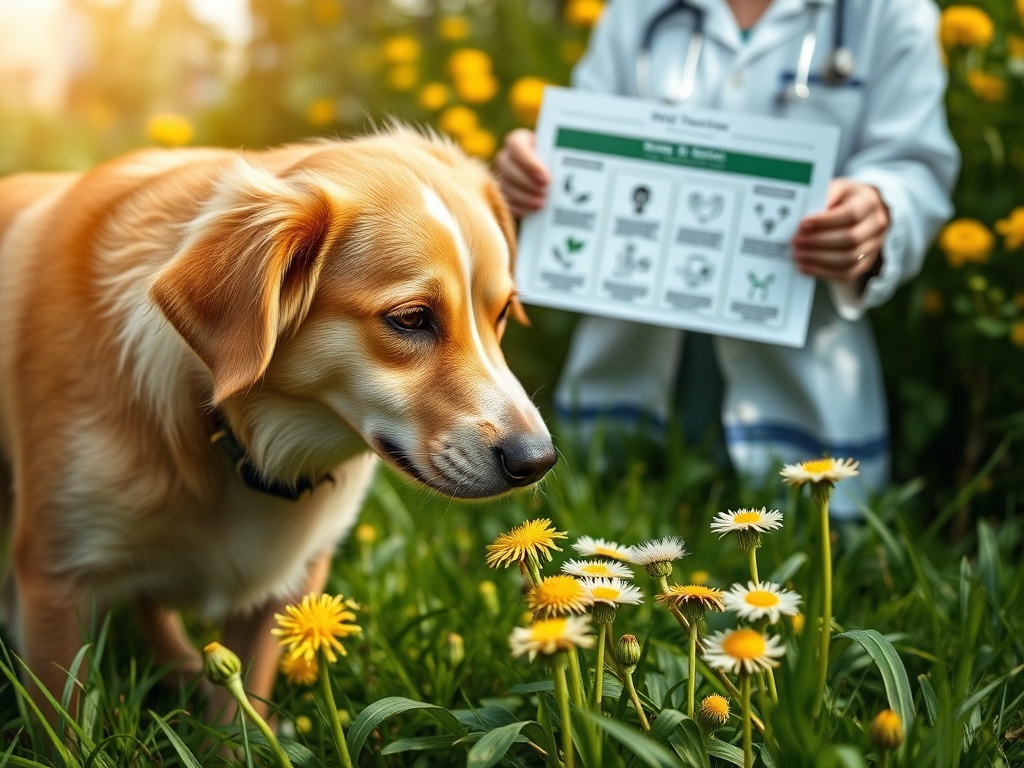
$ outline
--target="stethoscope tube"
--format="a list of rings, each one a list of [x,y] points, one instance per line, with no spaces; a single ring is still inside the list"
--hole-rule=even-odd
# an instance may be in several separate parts
[[[645,27],[637,57],[636,72],[638,94],[643,97],[650,96],[651,70],[651,52],[656,29],[670,16],[683,11],[693,16],[693,27],[679,84],[665,99],[678,104],[690,98],[695,90],[697,70],[704,41],[705,11],[686,0],[675,0],[651,19]],[[780,96],[783,100],[806,100],[810,94],[811,66],[817,43],[817,26],[823,2],[814,2],[810,20],[802,41],[793,82]],[[833,83],[843,82],[852,76],[854,65],[852,53],[845,45],[845,0],[835,0],[835,13],[833,21],[833,47],[824,74],[825,79]]]

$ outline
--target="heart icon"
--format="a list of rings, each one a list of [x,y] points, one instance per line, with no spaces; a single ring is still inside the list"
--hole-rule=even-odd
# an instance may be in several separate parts
[[[688,205],[690,211],[700,224],[705,224],[720,216],[724,209],[724,198],[722,194],[718,193],[706,195],[700,192],[692,192],[688,198]]]

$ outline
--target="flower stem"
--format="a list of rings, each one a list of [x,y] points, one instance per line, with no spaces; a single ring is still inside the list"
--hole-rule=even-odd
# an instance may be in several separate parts
[[[328,719],[343,768],[354,768],[339,716],[332,689],[328,663],[323,651],[320,651],[320,674],[321,688]]]
[[[554,688],[555,698],[559,708],[559,715],[561,722],[562,745],[565,768],[574,768],[575,758],[572,735],[569,694],[566,676],[566,654],[557,654],[554,660]]]
[[[632,673],[632,669],[626,669],[624,674],[623,681],[630,696],[631,700],[638,715],[642,729],[646,732],[650,733],[650,725],[644,713],[643,707],[634,685]]]
[[[819,664],[817,686],[817,694],[814,701],[814,718],[819,714],[826,686],[830,644],[832,612],[832,565],[829,520],[829,494],[832,488],[816,490],[815,495],[819,503],[823,586],[824,593],[819,646]]]
[[[743,730],[744,768],[753,768],[752,730],[751,723],[751,687],[750,674],[745,671],[741,671],[741,698]]]
[[[586,706],[586,698],[582,683],[582,675],[578,655],[574,648],[567,651],[570,682],[570,692],[577,708],[583,710]]]
[[[277,760],[281,768],[292,768],[291,762],[268,725],[251,704],[243,688],[240,678],[236,677],[224,685],[236,700],[242,712],[257,726]]]
[[[747,551],[749,567],[752,579],[756,585],[760,583],[758,572],[756,554],[756,547],[751,546]]]
[[[688,688],[687,711],[688,716],[693,719],[695,710],[695,692],[696,670],[697,627],[697,622],[693,621],[690,626],[689,633],[689,667]]]
[[[603,691],[603,679],[606,639],[610,625],[607,621],[599,624],[599,630],[596,653],[595,670],[594,699],[595,711],[600,712],[602,707]]]

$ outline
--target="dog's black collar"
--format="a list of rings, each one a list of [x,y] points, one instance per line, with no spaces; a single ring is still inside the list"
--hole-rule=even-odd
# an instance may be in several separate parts
[[[291,501],[296,501],[310,494],[318,485],[327,480],[334,480],[328,473],[315,482],[309,478],[300,478],[293,484],[265,478],[258,470],[228,425],[220,411],[214,411],[212,415],[214,430],[210,438],[211,442],[221,448],[230,460],[239,479],[249,488],[256,491]]]

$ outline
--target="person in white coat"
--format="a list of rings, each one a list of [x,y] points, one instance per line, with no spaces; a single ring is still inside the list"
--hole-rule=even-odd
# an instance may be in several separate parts
[[[899,286],[918,273],[932,237],[951,213],[950,193],[959,169],[959,153],[949,133],[943,103],[946,79],[937,40],[938,11],[929,0],[610,0],[571,79],[577,89],[835,124],[841,129],[836,178],[831,182],[825,211],[805,217],[792,240],[792,256],[800,272],[818,278],[806,345],[800,349],[723,337],[710,339],[724,383],[720,417],[732,466],[751,481],[765,482],[781,465],[824,455],[859,460],[861,475],[834,496],[830,509],[835,517],[853,517],[890,479],[889,423],[883,378],[872,330],[865,311],[888,300]],[[588,315],[580,319],[554,396],[562,423],[589,433],[595,425],[625,429],[668,425],[680,373],[690,384],[708,371],[680,370],[686,332]],[[500,183],[513,212],[522,217],[544,205],[549,174],[535,151],[532,131],[510,131],[495,162]]]

